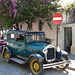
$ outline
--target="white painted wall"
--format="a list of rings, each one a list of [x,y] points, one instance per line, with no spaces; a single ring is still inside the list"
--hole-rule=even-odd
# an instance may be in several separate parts
[[[57,25],[56,25],[52,22],[51,21],[52,29],[53,30],[50,29],[47,23],[48,22],[44,22],[44,24],[42,30],[43,31],[45,32],[45,36],[50,39],[52,39],[52,43],[51,44],[55,46],[56,46],[56,29]],[[59,42],[58,42],[62,49],[63,49],[63,39],[61,31],[62,33],[62,29],[60,32],[60,29],[58,33],[59,35]],[[33,30],[34,31],[38,31],[39,26],[38,28],[39,25],[39,21],[37,19],[37,22],[33,23],[33,28],[32,26]],[[27,30],[27,24],[25,23],[19,23],[19,28],[21,24],[23,25],[22,30]]]

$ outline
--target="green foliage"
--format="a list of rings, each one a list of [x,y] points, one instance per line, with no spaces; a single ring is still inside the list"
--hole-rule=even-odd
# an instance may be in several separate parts
[[[5,8],[7,7],[3,5],[1,9],[0,7],[0,10],[6,9],[4,10],[6,11],[1,14],[0,15],[0,20],[2,20],[3,18],[2,26],[6,28],[12,28],[14,23],[15,24],[16,24],[15,28],[19,26],[16,25],[20,22],[26,22],[30,30],[31,28],[32,30],[32,23],[36,21],[36,18],[44,18],[45,20],[45,22],[46,20],[51,29],[51,26],[50,21],[52,20],[53,12],[59,11],[56,9],[60,6],[57,5],[57,2],[52,3],[51,1],[47,1],[47,0],[46,1],[42,0],[17,0],[16,6],[17,12],[17,14],[15,18],[14,17],[14,12],[12,11],[11,10],[12,14],[13,15],[9,16],[9,12],[7,8]],[[9,6],[13,5],[12,4],[11,1],[8,5]],[[5,15],[7,11],[8,15],[5,16]]]
[[[31,23],[36,21],[36,18],[45,18],[45,19],[50,27],[51,29],[51,25],[50,22],[52,19],[52,13],[58,11],[57,8],[59,7],[56,2],[54,3],[53,3],[50,1],[43,2],[42,0],[18,0],[17,5],[17,9],[16,7],[18,14],[19,12],[20,21],[25,21],[26,23],[31,25]]]

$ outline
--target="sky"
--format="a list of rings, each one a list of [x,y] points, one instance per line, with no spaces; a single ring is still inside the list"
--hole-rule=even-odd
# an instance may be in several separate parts
[[[59,3],[60,4],[63,6],[64,6],[68,4],[72,4],[75,0],[60,0]]]

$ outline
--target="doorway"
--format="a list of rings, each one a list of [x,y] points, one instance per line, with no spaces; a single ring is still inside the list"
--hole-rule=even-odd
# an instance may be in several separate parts
[[[72,27],[65,27],[64,30],[64,50],[70,53],[70,48],[72,45]]]

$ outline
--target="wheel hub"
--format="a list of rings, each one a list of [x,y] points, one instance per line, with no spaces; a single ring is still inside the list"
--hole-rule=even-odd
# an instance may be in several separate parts
[[[9,52],[7,50],[5,53],[5,60],[8,61],[9,59]]]
[[[39,69],[39,64],[37,63],[34,64],[34,69],[37,70]]]

